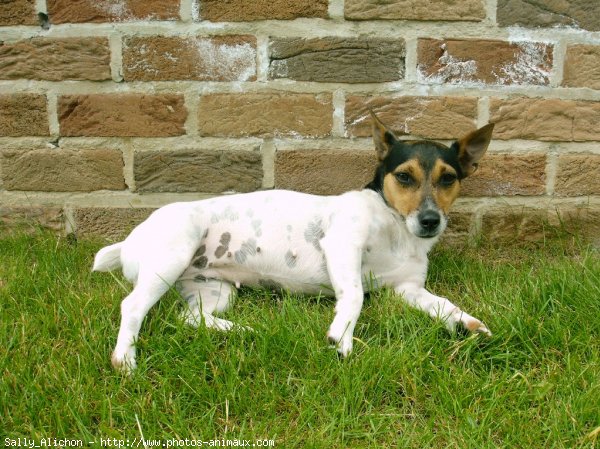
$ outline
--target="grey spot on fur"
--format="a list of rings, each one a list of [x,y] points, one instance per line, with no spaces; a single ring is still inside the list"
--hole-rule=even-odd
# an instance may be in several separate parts
[[[194,255],[194,259],[198,257],[203,255],[206,251],[206,245],[202,244],[197,250]]]
[[[217,297],[219,297],[221,295],[221,291],[217,290],[211,290],[211,295]]]
[[[254,216],[254,212],[253,209],[247,209],[246,214],[250,218]]]
[[[291,250],[288,250],[285,254],[285,260],[286,264],[289,268],[293,268],[296,266],[297,262],[297,256],[295,256]]]
[[[206,267],[208,263],[208,258],[205,256],[201,256],[194,260],[192,264],[195,268],[202,269]]]
[[[236,262],[240,264],[243,264],[249,256],[253,256],[256,255],[256,247],[257,247],[255,239],[250,239],[242,243],[240,250],[236,251],[234,255]]]
[[[217,247],[214,254],[217,258],[221,258],[228,250],[229,248],[229,244],[231,240],[231,234],[228,232],[226,232],[221,235],[220,241],[221,245]]]
[[[321,249],[319,241],[325,236],[324,232],[322,228],[322,222],[320,218],[318,218],[313,221],[309,223],[307,228],[304,233],[305,240],[310,243],[319,251],[321,251]]]
[[[262,221],[258,219],[251,221],[252,226],[254,230],[255,234],[256,237],[260,237],[262,234],[261,226],[262,222]]]
[[[211,223],[215,224],[219,222],[219,221],[223,221],[228,220],[232,222],[239,219],[239,214],[233,210],[231,206],[227,206],[221,213],[214,212],[211,216]]]

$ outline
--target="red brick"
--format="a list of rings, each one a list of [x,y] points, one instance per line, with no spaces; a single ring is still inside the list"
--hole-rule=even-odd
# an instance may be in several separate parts
[[[108,40],[104,38],[68,38],[60,39],[35,38],[10,44],[6,43],[0,46],[0,79],[35,79],[52,81],[71,80],[89,80],[96,81],[107,80],[111,78],[110,67],[110,53]]]
[[[289,20],[303,17],[314,18],[327,18],[328,0],[213,0],[202,0],[200,3],[200,19],[217,22],[222,21],[234,22],[264,20]]]
[[[461,196],[487,197],[500,196],[513,196],[517,195],[534,196],[546,194],[546,155],[537,153],[523,154],[497,154],[493,153],[484,155],[477,170],[473,175],[462,182],[461,191]]]
[[[361,189],[373,179],[377,161],[375,151],[327,150],[309,149],[305,150],[288,150],[276,152],[275,169],[275,188],[288,189],[315,194],[326,195],[338,194],[348,191]]]
[[[0,231],[4,236],[7,231],[30,232],[34,233],[39,232],[40,228],[56,231],[62,231],[65,226],[63,209],[59,207],[25,206],[14,206],[8,207],[4,206],[0,206]]]
[[[0,2],[0,26],[21,25],[37,25],[38,23],[35,8],[35,0],[4,0]]]
[[[568,46],[564,65],[563,86],[570,87],[585,87],[598,90],[600,87],[600,45],[574,45]]]
[[[496,123],[493,138],[498,139],[528,139],[548,141],[595,141],[600,140],[600,102],[551,99],[523,98],[502,99],[492,98],[490,102],[490,121]]]
[[[559,156],[555,184],[555,194],[559,196],[581,196],[600,195],[600,155],[588,154],[564,154]]]
[[[345,19],[356,20],[391,19],[426,21],[430,20],[453,21],[481,21],[486,17],[484,1],[480,0],[463,0],[457,1],[445,0],[345,0]]]
[[[30,94],[7,94],[5,95],[0,95],[0,136],[9,136],[13,137],[28,136],[44,136],[49,135],[49,129],[47,113],[46,97],[44,95]]]
[[[190,37],[186,38],[157,36],[151,37],[132,37],[125,40],[123,51],[123,60],[124,80],[129,81],[184,80],[215,81],[252,81],[256,79],[256,38],[252,36],[233,36],[229,35],[213,37]]]
[[[332,95],[326,94],[313,95],[309,94],[275,93],[251,93],[249,94],[218,94],[206,95],[201,98],[199,112],[199,123],[200,133],[205,136],[224,136],[231,137],[254,136],[290,136],[323,137],[331,134],[333,119]]]
[[[485,40],[450,40],[418,39],[418,68],[420,76],[426,81],[434,83],[470,83],[477,82],[493,84],[521,84],[548,85],[552,65],[552,46],[543,43],[529,42],[510,43],[505,41]]]
[[[380,96],[375,97],[355,96],[349,96],[346,101],[345,122],[346,132],[353,137],[364,137],[371,136],[372,124],[369,109],[373,110],[386,125],[400,134],[409,133],[420,137],[436,139],[452,139],[457,138],[475,129],[475,124],[477,116],[477,99],[469,97],[402,97]]]
[[[2,174],[3,185],[6,190],[59,192],[69,191],[122,190],[126,188],[123,173],[123,160],[121,151],[104,149],[94,150],[80,150],[45,149],[41,150],[21,151],[10,150],[0,153],[0,166]]]
[[[169,0],[53,0],[47,0],[47,8],[51,22],[55,24],[66,23],[134,21],[143,20],[179,20],[179,1]]]
[[[154,95],[134,94],[93,94],[91,95],[76,95],[59,97],[58,108],[61,136],[73,136],[162,137],[184,135],[184,125],[187,115],[182,94],[158,94]]]
[[[148,217],[152,213],[154,209],[144,208],[93,208],[89,207],[81,208],[78,207],[73,210],[73,214],[75,231],[78,237],[101,237],[113,241],[118,241],[124,239],[134,228]]]

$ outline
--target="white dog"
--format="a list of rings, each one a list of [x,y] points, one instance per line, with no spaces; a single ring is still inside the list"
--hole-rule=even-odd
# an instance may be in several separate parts
[[[193,202],[171,204],[157,210],[122,242],[101,249],[96,256],[93,270],[105,272],[122,266],[125,277],[136,286],[121,304],[122,321],[112,360],[114,366],[127,372],[135,367],[135,344],[143,319],[151,308],[173,284],[188,302],[187,321],[193,324],[203,323],[210,328],[228,330],[236,325],[213,315],[228,309],[240,285],[280,287],[294,292],[335,294],[336,300],[335,316],[327,335],[342,356],[347,356],[352,350],[354,329],[362,307],[364,289],[389,285],[411,305],[443,320],[451,331],[459,324],[472,332],[491,334],[485,325],[444,298],[432,294],[424,288],[428,262],[427,254],[446,227],[449,208],[458,195],[460,181],[474,172],[490,141],[493,123],[473,132],[448,147],[432,141],[400,141],[373,115],[376,152],[379,160],[374,179],[365,189],[336,196],[316,196],[288,191],[262,191]]]

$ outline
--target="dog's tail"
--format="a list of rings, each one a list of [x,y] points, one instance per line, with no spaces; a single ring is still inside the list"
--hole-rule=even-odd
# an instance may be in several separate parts
[[[122,266],[121,259],[121,248],[123,241],[103,248],[96,254],[92,271],[110,271],[118,268]]]

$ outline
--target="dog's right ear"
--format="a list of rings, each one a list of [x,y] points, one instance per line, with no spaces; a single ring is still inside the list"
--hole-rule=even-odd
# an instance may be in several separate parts
[[[398,140],[394,133],[385,126],[379,119],[371,109],[369,110],[373,123],[373,138],[375,145],[378,158],[381,162],[388,155],[393,145]]]

